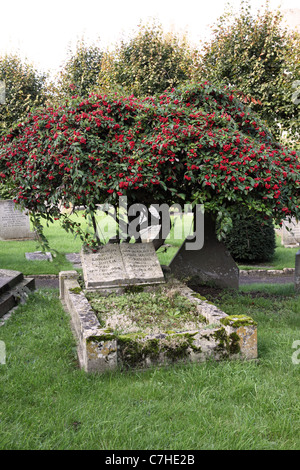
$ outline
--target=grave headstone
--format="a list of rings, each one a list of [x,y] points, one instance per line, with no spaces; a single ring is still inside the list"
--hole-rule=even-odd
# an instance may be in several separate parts
[[[294,246],[298,246],[300,243],[300,223],[295,220],[297,219],[292,219],[290,223],[288,220],[283,221],[282,227],[281,230],[281,241],[282,245],[291,247]]]
[[[109,288],[116,288],[137,285],[157,284],[165,282],[163,273],[153,245],[152,243],[123,243],[119,244],[108,244],[101,247],[95,252],[81,252],[83,275],[86,288],[98,289]]]
[[[15,207],[15,203],[11,200],[0,200],[0,239],[3,240],[26,239],[31,239],[35,238],[35,233],[30,231],[30,222],[29,217],[27,213],[21,211]]]
[[[205,213],[204,218],[204,246],[199,250],[186,250],[187,239],[182,245],[169,264],[169,271],[179,279],[184,279],[193,278],[197,282],[205,282],[211,283],[218,287],[238,289],[239,285],[239,270],[231,255],[223,243],[218,241],[215,232],[215,224],[210,215]]]

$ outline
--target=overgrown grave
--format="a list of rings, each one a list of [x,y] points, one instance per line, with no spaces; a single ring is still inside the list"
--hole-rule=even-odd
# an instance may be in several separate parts
[[[107,244],[94,251],[81,251],[83,280],[80,280],[76,271],[60,272],[60,297],[71,318],[72,328],[77,341],[77,348],[80,367],[89,372],[103,372],[114,369],[143,368],[173,363],[179,361],[201,362],[211,358],[218,360],[226,358],[238,358],[253,359],[257,357],[257,330],[255,322],[250,317],[240,316],[229,316],[191,290],[184,284],[176,280],[166,278],[160,265],[152,242],[148,243],[135,243]]]

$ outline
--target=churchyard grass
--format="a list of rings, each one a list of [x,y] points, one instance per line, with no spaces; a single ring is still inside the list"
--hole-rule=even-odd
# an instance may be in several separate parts
[[[43,261],[28,261],[25,257],[25,252],[37,251],[42,248],[34,241],[0,241],[0,268],[17,270],[22,272],[26,275],[53,274],[58,274],[60,271],[73,269],[72,265],[66,260],[64,255],[67,253],[79,252],[82,245],[80,238],[74,238],[72,234],[64,231],[60,226],[58,221],[56,221],[48,226],[45,225],[45,234],[49,241],[51,249],[56,250],[57,255],[53,262]],[[295,255],[299,248],[286,248],[281,245],[280,237],[276,236],[276,248],[274,258],[271,262],[249,265],[239,265],[240,269],[272,269],[295,268]],[[185,238],[182,232],[182,238],[178,237],[178,231],[174,240],[174,226],[166,242],[166,246],[159,249],[157,253],[159,261],[163,265],[168,265]],[[188,234],[192,219],[188,216],[184,216],[184,220],[185,234]],[[72,216],[73,219],[82,221],[80,210],[78,213]],[[107,237],[111,232],[102,234]],[[177,223],[180,223],[178,218]]]
[[[287,248],[282,245],[280,236],[276,235],[276,247],[274,256],[272,260],[268,262],[260,263],[254,262],[256,263],[246,265],[240,264],[238,268],[242,269],[250,270],[255,269],[264,269],[281,270],[285,268],[295,268],[295,256],[298,250],[299,252],[299,247],[291,248]]]
[[[57,252],[53,262],[45,261],[28,261],[25,257],[25,253],[42,250],[36,240],[24,241],[0,241],[0,267],[4,269],[10,269],[20,271],[25,275],[57,274],[61,271],[73,269],[72,264],[67,261],[64,255],[68,253],[80,252],[82,244],[81,240],[68,233],[62,229],[58,221],[54,221],[54,223],[48,225],[44,224],[44,231],[45,235],[48,239],[50,247],[53,252]],[[176,253],[184,238],[174,240],[174,227],[167,242],[168,245],[167,250],[163,249],[159,249],[158,256],[161,264],[168,264],[171,259]],[[82,215],[80,211],[72,216],[72,219],[78,220],[86,226],[89,224],[82,219]],[[108,239],[112,232],[113,228],[111,226],[108,231],[103,233],[104,239]],[[185,223],[187,232],[191,222],[188,216]],[[101,220],[102,215],[97,220]]]
[[[213,301],[228,314],[238,313],[251,316],[258,324],[258,361],[238,361],[210,362],[199,364],[177,365],[144,371],[118,372],[88,375],[79,369],[76,361],[75,344],[69,325],[69,320],[60,303],[57,290],[42,289],[32,294],[25,305],[20,305],[0,329],[0,339],[6,343],[6,364],[0,365],[0,449],[138,449],[194,450],[199,449],[300,449],[300,410],[299,393],[300,364],[293,363],[293,342],[300,339],[300,297],[295,294],[292,285],[261,285],[259,295],[257,286],[244,286],[236,294],[225,291]]]

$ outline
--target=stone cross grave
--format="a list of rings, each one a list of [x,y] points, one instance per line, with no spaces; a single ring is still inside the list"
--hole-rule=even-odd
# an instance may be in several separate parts
[[[109,244],[102,246],[95,252],[87,252],[81,251],[83,274],[86,289],[102,289],[117,288],[136,285],[160,284],[165,282],[164,277],[153,243],[123,243],[119,244]]]
[[[27,239],[31,239],[35,238],[35,234],[30,231],[30,222],[28,214],[17,209],[16,208],[14,202],[11,200],[0,200],[0,240]]]

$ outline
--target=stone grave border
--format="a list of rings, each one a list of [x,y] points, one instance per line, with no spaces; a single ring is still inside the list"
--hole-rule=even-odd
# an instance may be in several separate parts
[[[206,327],[200,330],[175,333],[167,333],[139,339],[141,346],[145,345],[145,341],[152,340],[172,339],[176,340],[180,338],[188,342],[187,353],[183,361],[190,362],[201,362],[211,359],[217,360],[228,359],[238,359],[251,360],[257,358],[257,325],[251,318],[241,315],[228,315],[184,285],[178,282],[182,294],[198,305],[199,312],[206,318],[208,323]],[[118,369],[126,369],[118,353],[119,348],[118,339],[112,332],[102,328],[85,295],[78,282],[78,271],[64,271],[59,274],[60,299],[65,309],[70,314],[71,327],[77,343],[77,351],[80,368],[88,372],[96,372],[100,373]],[[167,354],[161,352],[155,356],[147,355],[138,365],[138,369],[145,369],[151,366],[167,365],[174,362],[175,358],[170,358]]]
[[[242,270],[238,271],[240,275],[249,276],[259,276],[263,277],[270,276],[292,275],[295,273],[295,268],[285,268],[281,270],[264,269]]]

